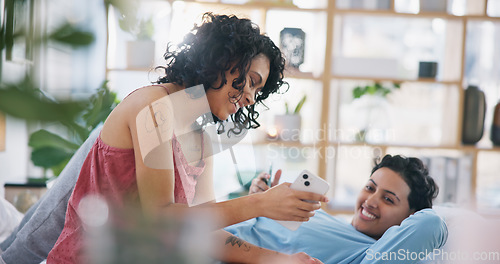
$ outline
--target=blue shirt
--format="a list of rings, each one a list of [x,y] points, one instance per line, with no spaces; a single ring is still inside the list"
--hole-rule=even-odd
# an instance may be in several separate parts
[[[355,263],[416,263],[422,260],[428,260],[433,250],[442,247],[446,241],[448,234],[445,222],[431,209],[425,209],[417,212],[406,219],[400,225],[389,228],[378,241],[356,230],[350,223],[329,214],[322,210],[318,210],[315,215],[309,221],[304,223],[295,231],[291,231],[273,220],[261,217],[227,227],[225,230],[254,245],[290,254],[304,252],[313,257],[317,258],[326,264]]]

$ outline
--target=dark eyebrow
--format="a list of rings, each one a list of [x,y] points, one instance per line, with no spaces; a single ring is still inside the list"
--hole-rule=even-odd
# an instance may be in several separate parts
[[[396,198],[399,202],[400,200],[396,194],[394,192],[387,190],[384,189],[384,191],[391,194],[396,197]],[[377,188],[377,184],[373,181],[373,179],[368,180],[371,181]]]

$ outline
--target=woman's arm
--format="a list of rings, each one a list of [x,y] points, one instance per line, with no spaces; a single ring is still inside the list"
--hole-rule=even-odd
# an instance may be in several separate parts
[[[428,254],[441,247],[445,244],[448,235],[448,231],[444,220],[440,217],[431,209],[423,209],[415,213],[406,219],[398,226],[394,226],[390,228],[384,233],[382,237],[366,250],[361,263],[414,263],[420,260],[425,260]]]
[[[262,216],[277,220],[298,221],[307,221],[314,215],[314,211],[320,209],[320,203],[310,203],[302,200],[325,201],[325,197],[317,194],[306,192],[297,191],[290,188],[290,183],[283,183],[271,189],[264,193],[260,193],[246,196],[218,203],[211,205],[217,214],[222,216],[221,228],[253,218]]]
[[[196,193],[194,198],[193,205],[198,205],[208,203],[215,203],[215,198],[213,180],[213,162],[212,147],[210,137],[205,131],[203,134],[204,140],[204,147],[203,145],[205,156],[204,160],[205,166],[203,173],[199,177],[196,187]]]
[[[228,263],[234,263],[265,264],[297,264],[301,263],[314,264],[321,264],[322,262],[309,256],[305,253],[302,252],[290,255],[267,249],[253,245],[225,231],[221,230],[214,233],[214,239],[216,244],[215,253],[215,258]]]

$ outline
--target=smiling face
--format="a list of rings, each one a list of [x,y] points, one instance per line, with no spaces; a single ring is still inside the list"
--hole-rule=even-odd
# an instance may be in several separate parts
[[[410,188],[399,174],[388,168],[382,167],[374,172],[365,186],[360,192],[357,199],[354,216],[351,224],[359,231],[367,235],[376,239],[380,238],[387,229],[392,226],[401,224],[402,221],[414,212],[409,206],[408,197],[410,193]]]
[[[211,112],[221,120],[226,120],[232,114],[236,113],[239,108],[254,104],[255,102],[256,95],[264,86],[268,77],[270,69],[270,60],[264,55],[259,53],[251,62],[249,70],[246,79],[246,84],[240,99],[240,97],[234,98],[239,95],[240,91],[232,87],[233,80],[237,79],[239,74],[237,71],[233,73],[226,72],[227,83],[219,89],[209,89],[205,92],[210,106]]]

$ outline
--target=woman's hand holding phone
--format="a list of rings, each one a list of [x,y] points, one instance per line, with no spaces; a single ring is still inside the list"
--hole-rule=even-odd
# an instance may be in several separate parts
[[[294,221],[307,221],[314,215],[314,211],[321,208],[320,202],[327,202],[328,200],[326,196],[314,192],[298,190],[291,188],[292,183],[282,183],[265,191],[261,191],[268,186],[260,180],[262,183],[258,182],[258,176],[252,184],[252,188],[255,184],[264,185],[257,187],[262,190],[253,194],[257,196],[259,200],[258,204],[261,215],[275,220]]]

